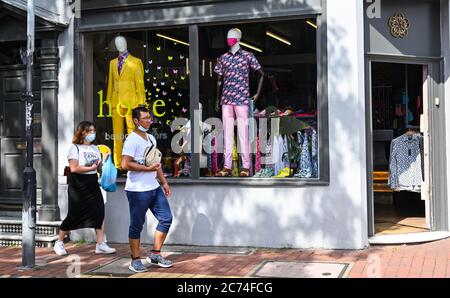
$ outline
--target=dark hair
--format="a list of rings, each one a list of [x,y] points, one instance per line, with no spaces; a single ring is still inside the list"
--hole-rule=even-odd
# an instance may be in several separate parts
[[[141,113],[143,113],[148,112],[149,114],[149,110],[146,107],[140,106],[137,107],[132,110],[132,118],[135,119],[139,119],[141,115]]]
[[[87,121],[83,121],[78,124],[76,132],[74,134],[72,141],[73,144],[82,144],[84,140],[84,134],[85,132],[89,132],[90,127],[92,126],[95,128],[96,128],[95,124],[93,122]]]

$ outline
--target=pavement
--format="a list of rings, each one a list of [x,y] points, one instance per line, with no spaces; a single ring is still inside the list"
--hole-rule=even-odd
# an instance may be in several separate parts
[[[99,278],[218,278],[237,277],[241,278],[274,277],[295,277],[378,278],[450,278],[450,238],[441,240],[427,243],[390,246],[374,246],[361,250],[345,250],[275,249],[240,247],[213,247],[168,245],[163,247],[162,254],[174,262],[174,266],[170,268],[161,268],[154,265],[148,265],[148,273],[134,273],[128,270],[129,260],[129,248],[127,244],[119,244],[109,243],[110,246],[116,248],[117,252],[111,255],[94,254],[95,243],[66,243],[68,256],[61,257],[54,254],[52,248],[36,248],[36,266],[32,269],[21,268],[21,247],[0,247],[0,277],[6,278],[15,277],[66,277]],[[147,252],[152,248],[148,245],[142,245],[141,258],[145,258]]]

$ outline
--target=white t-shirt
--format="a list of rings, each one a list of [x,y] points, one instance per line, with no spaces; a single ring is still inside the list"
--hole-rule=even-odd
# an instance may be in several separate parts
[[[100,162],[102,158],[100,151],[96,145],[87,145],[77,144],[79,145],[72,144],[70,148],[69,147],[69,152],[67,157],[69,161],[73,159],[74,160],[78,160],[78,164],[81,166],[91,166],[96,162]],[[96,174],[97,172],[96,170],[87,172],[80,174]]]
[[[123,147],[122,155],[127,155],[132,157],[134,161],[140,164],[144,165],[144,152],[147,147],[152,145],[152,142],[156,146],[156,142],[155,138],[151,134],[147,134],[148,138],[147,141],[134,132],[131,132],[128,136],[125,141]],[[159,183],[156,178],[156,171],[149,172],[139,171],[128,171],[126,184],[124,190],[129,191],[141,192],[153,190],[159,187]]]

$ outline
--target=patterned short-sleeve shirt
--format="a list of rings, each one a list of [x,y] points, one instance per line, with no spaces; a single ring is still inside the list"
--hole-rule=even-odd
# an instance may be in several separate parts
[[[229,51],[218,58],[217,63],[214,70],[218,75],[223,76],[223,86],[222,95],[220,103],[222,105],[226,104],[229,105],[248,105],[250,96],[249,87],[249,75],[250,69],[254,71],[260,70],[261,66],[257,60],[253,53],[241,49],[234,54]]]

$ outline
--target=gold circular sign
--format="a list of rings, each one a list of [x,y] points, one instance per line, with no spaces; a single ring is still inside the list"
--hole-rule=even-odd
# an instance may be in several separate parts
[[[394,15],[389,18],[389,25],[391,33],[394,37],[399,38],[403,38],[407,36],[409,32],[410,24],[409,20],[406,18],[404,14],[400,13],[395,13]]]

